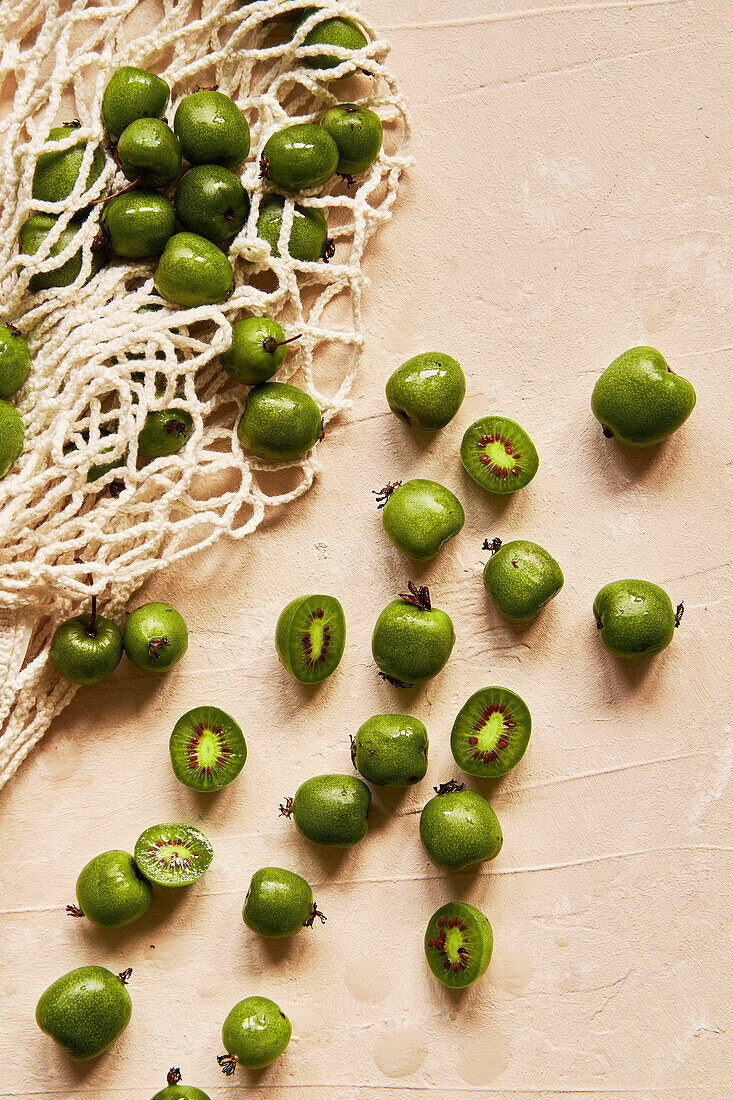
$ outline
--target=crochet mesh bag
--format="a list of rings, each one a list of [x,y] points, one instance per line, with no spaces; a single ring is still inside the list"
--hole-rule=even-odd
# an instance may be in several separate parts
[[[408,158],[402,149],[410,131],[405,102],[384,62],[389,46],[348,6],[324,0],[289,39],[291,23],[303,0],[259,0],[240,6],[233,0],[142,0],[75,0],[61,10],[58,0],[3,0],[0,4],[0,84],[13,98],[3,122],[0,155],[0,274],[4,320],[16,324],[30,344],[33,371],[15,402],[25,427],[25,446],[19,462],[0,483],[0,787],[5,783],[77,689],[57,676],[48,657],[54,627],[97,593],[105,614],[121,622],[129,598],[155,570],[211,544],[225,533],[240,540],[255,530],[268,508],[282,508],[307,491],[318,471],[317,448],[293,466],[287,492],[265,493],[261,464],[242,453],[235,430],[244,391],[217,365],[217,355],[229,345],[232,321],[254,313],[275,317],[297,341],[277,377],[284,380],[299,372],[297,381],[320,405],[325,426],[347,406],[363,343],[360,306],[365,281],[360,265],[366,242],[389,217]],[[216,86],[237,101],[251,123],[252,153],[238,172],[253,201],[249,221],[228,250],[235,272],[235,293],[218,307],[139,309],[160,302],[152,282],[153,263],[113,260],[87,284],[102,205],[93,206],[70,246],[53,258],[48,251],[75,213],[126,183],[110,154],[100,177],[82,197],[93,148],[105,141],[100,112],[102,94],[112,72],[125,63],[159,72],[171,86],[170,120],[180,99],[198,86]],[[278,259],[255,233],[265,183],[259,178],[258,155],[270,134],[290,121],[314,121],[328,107],[345,99],[371,106],[383,119],[385,139],[379,159],[352,187],[340,180],[297,201],[323,209],[336,250],[331,262],[299,263],[285,254],[293,213],[293,200],[286,201]],[[30,199],[36,160],[51,127],[75,118],[82,124],[70,132],[68,144],[88,139],[75,191],[59,205]],[[193,434],[179,453],[145,462],[138,460],[136,441],[147,412],[174,402],[193,417]],[[328,47],[341,64],[333,70],[313,70],[302,63],[324,48],[301,44],[315,23],[338,14],[358,19],[369,44],[357,51]],[[60,216],[38,253],[18,259],[18,232],[29,214],[41,211]],[[81,242],[83,263],[74,285],[31,294],[27,285],[33,274],[58,267],[77,252]],[[120,462],[94,481],[86,480],[91,466]]]

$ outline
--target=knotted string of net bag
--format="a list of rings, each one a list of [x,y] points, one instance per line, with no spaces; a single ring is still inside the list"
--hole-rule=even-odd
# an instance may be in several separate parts
[[[122,623],[129,598],[154,571],[210,545],[224,534],[241,540],[256,529],[268,509],[286,507],[307,490],[318,472],[318,445],[289,471],[287,490],[269,491],[263,465],[243,454],[234,430],[246,391],[230,380],[216,360],[229,343],[233,320],[262,313],[280,321],[287,337],[301,335],[276,378],[284,381],[293,375],[322,409],[326,437],[330,421],[347,407],[363,343],[361,262],[366,244],[391,211],[408,157],[403,150],[409,131],[406,105],[384,61],[389,47],[350,7],[327,0],[289,37],[301,0],[257,0],[240,7],[235,0],[72,0],[2,0],[0,7],[0,82],[9,108],[3,122],[0,155],[0,251],[1,319],[15,324],[30,343],[32,373],[15,401],[26,428],[23,455],[0,485],[0,782],[5,783],[77,689],[57,676],[48,657],[54,627],[97,594],[104,614]],[[87,283],[102,205],[92,206],[71,245],[54,258],[48,252],[70,220],[96,199],[127,184],[108,152],[103,173],[84,194],[93,149],[105,140],[100,114],[102,93],[113,71],[125,63],[159,72],[171,85],[170,121],[181,98],[199,86],[215,86],[238,102],[250,121],[253,152],[238,173],[253,200],[249,221],[228,250],[235,272],[235,293],[223,304],[182,310],[162,301],[152,285],[153,263],[114,260]],[[378,161],[351,187],[341,180],[297,200],[323,209],[336,250],[331,262],[299,263],[285,254],[294,212],[292,198],[285,205],[278,259],[256,233],[256,219],[266,185],[259,175],[259,153],[270,134],[290,121],[312,121],[333,104],[344,100],[371,106],[383,119],[385,139]],[[88,140],[75,191],[60,204],[31,200],[34,165],[51,126],[78,119],[63,145]],[[136,440],[148,411],[174,405],[192,415],[193,433],[181,452],[149,461],[138,460]],[[341,63],[333,70],[310,70],[302,60],[325,51],[301,43],[314,24],[338,14],[358,19],[369,44],[357,51],[328,47]],[[83,263],[74,285],[31,294],[27,283],[36,272],[57,268],[83,244]],[[18,258],[18,230],[33,212],[49,212],[59,219],[37,254]],[[122,463],[91,482],[86,479],[92,465]]]

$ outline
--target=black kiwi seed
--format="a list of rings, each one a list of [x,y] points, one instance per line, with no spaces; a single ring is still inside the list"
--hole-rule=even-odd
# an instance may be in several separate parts
[[[454,722],[451,734],[451,750],[457,764],[468,774],[483,777],[498,777],[508,772],[519,762],[527,747],[531,733],[531,715],[524,701],[511,690],[500,687],[488,687],[480,690],[470,697],[461,709]]]
[[[176,722],[170,738],[169,749],[173,771],[180,782],[199,792],[212,792],[220,789],[232,782],[243,768],[247,757],[247,747],[241,728],[227,713],[214,706],[199,706],[187,712]]]
[[[461,445],[461,460],[465,470],[478,485],[489,492],[497,494],[511,493],[527,485],[535,475],[540,464],[536,448],[527,434],[516,422],[502,416],[486,416],[472,424],[465,433]]]

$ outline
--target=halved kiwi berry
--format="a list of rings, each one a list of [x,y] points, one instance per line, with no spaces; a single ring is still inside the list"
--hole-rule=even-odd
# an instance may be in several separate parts
[[[232,782],[242,770],[247,758],[247,748],[242,730],[232,717],[222,710],[213,706],[199,706],[187,712],[178,719],[170,736],[169,748],[172,767],[177,779],[189,788],[201,792],[217,791]]]
[[[318,683],[329,677],[339,664],[344,651],[346,631],[345,617],[340,602],[334,597],[326,595],[309,595],[296,598],[287,605],[280,614],[276,629],[275,644],[280,661],[297,681],[304,684]]]
[[[471,984],[484,974],[489,964],[493,948],[493,935],[490,923],[483,913],[468,903],[450,902],[437,910],[429,920],[425,935],[424,946],[426,958],[433,974],[444,985],[451,988],[462,988]]]
[[[519,762],[527,747],[531,732],[531,715],[526,705],[520,697],[508,689],[500,687],[486,687],[473,694],[460,710],[454,722],[451,734],[451,750],[457,764],[468,774],[481,777],[498,777],[508,772]]]
[[[195,827],[182,823],[165,823],[147,828],[137,840],[134,851],[134,859],[141,873],[151,882],[160,886],[175,887],[189,885],[201,877],[207,870],[213,858],[213,848],[206,836]]]
[[[461,460],[465,470],[478,485],[489,492],[497,494],[511,493],[526,486],[536,474],[539,464],[537,451],[528,435],[517,423],[505,417],[490,415],[480,419],[470,426],[465,433],[461,445]]]

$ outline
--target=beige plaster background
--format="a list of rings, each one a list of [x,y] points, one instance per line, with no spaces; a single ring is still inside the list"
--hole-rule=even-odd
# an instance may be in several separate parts
[[[185,660],[163,680],[150,680],[123,662],[110,682],[81,692],[0,798],[2,934],[0,1096],[147,1100],[173,1064],[214,1098],[249,1096],[304,1100],[626,1097],[648,1100],[732,1097],[730,772],[733,764],[726,636],[730,628],[730,384],[733,304],[731,220],[731,6],[719,0],[538,4],[523,0],[364,0],[364,11],[394,41],[392,63],[412,104],[416,159],[390,224],[369,253],[366,354],[351,413],[334,426],[320,452],[324,474],[298,506],[242,544],[226,544],[157,579],[144,595],[174,602],[187,618],[192,640]],[[532,710],[536,727],[523,763],[501,782],[475,785],[491,798],[505,830],[505,846],[494,864],[450,877],[431,867],[419,844],[417,814],[436,783],[457,773],[447,743],[453,717],[470,692],[493,682],[518,690]],[[310,774],[349,769],[349,736],[372,712],[408,710],[426,721],[432,742],[428,778],[405,795],[377,792],[368,839],[345,854],[316,850],[278,812],[278,802]],[[142,827],[166,819],[192,820],[210,835],[217,853],[209,874],[189,891],[157,897],[146,918],[121,933],[104,932],[64,916],[81,865],[102,849],[132,846]],[[654,343],[697,388],[698,405],[688,425],[659,448],[634,455],[603,439],[588,407],[594,378],[626,346]],[[66,969],[89,962],[132,968],[133,1023],[108,1056],[73,1066],[34,1028],[33,1009],[41,990]],[[457,645],[445,672],[424,688],[401,693],[376,678],[368,640],[377,613],[410,576],[421,579],[457,624]],[[631,667],[610,658],[597,639],[590,604],[600,585],[623,576],[649,577],[687,605],[682,627],[664,655]],[[433,476],[457,492],[468,512],[464,531],[433,563],[412,567],[385,539],[371,493],[387,479]],[[561,561],[567,583],[557,600],[526,630],[509,627],[488,607],[481,581],[482,539],[535,537]],[[212,799],[178,785],[168,766],[167,738],[179,713],[203,701],[219,704],[241,721],[250,755],[240,780]],[[313,590],[338,594],[349,620],[346,652],[338,673],[315,692],[298,687],[277,664],[272,639],[279,608],[294,595]],[[434,438],[417,439],[387,411],[382,388],[389,372],[412,353],[435,348],[453,352],[467,371],[469,394],[455,422]],[[541,469],[529,489],[502,503],[483,494],[463,473],[456,456],[464,427],[486,411],[504,411],[527,427],[540,451]],[[462,994],[447,992],[430,977],[421,951],[424,925],[433,908],[457,896],[481,906],[495,926],[495,955],[485,979]],[[244,929],[239,914],[251,872],[271,862],[308,876],[328,924],[271,946]],[[295,1034],[286,1055],[267,1070],[224,1080],[216,1065],[222,1019],[237,1000],[253,992],[273,996],[292,1019]]]

